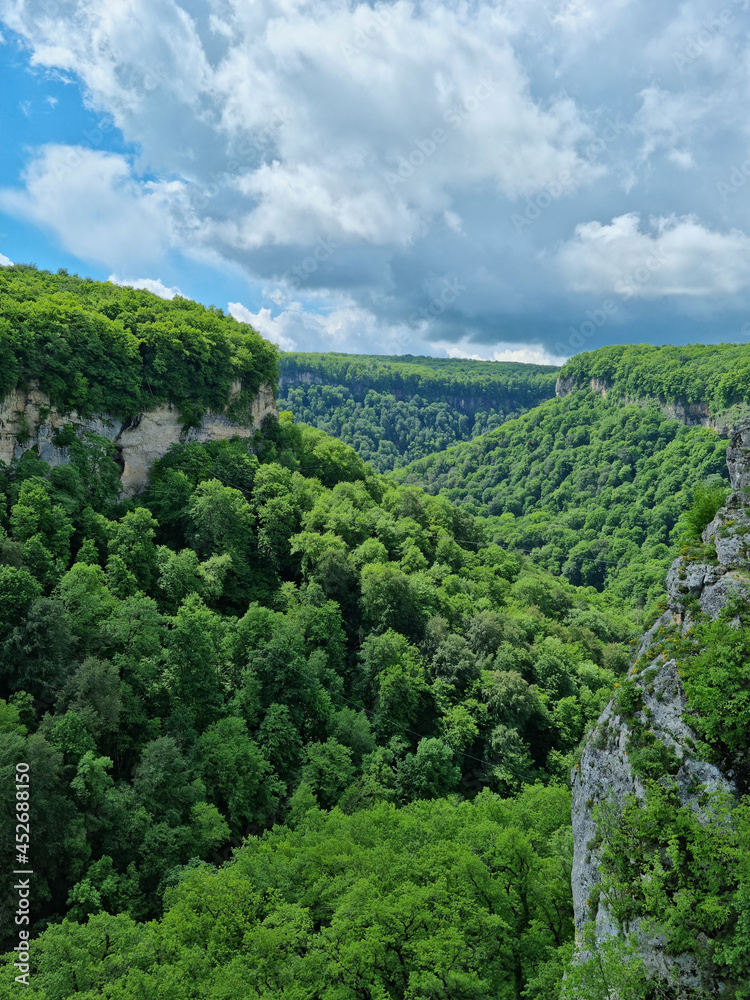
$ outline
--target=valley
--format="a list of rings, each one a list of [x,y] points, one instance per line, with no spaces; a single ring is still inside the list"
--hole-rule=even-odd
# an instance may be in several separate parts
[[[17,764],[29,764],[30,996],[46,1000],[157,997],[233,998],[604,1000],[748,995],[747,686],[749,439],[743,348],[603,348],[556,368],[432,358],[281,354],[246,324],[194,303],[25,267],[0,268],[0,601],[0,837],[6,859],[14,856]],[[2,896],[4,966],[0,997],[14,995],[14,897]],[[128,434],[141,434],[142,479],[128,479]]]

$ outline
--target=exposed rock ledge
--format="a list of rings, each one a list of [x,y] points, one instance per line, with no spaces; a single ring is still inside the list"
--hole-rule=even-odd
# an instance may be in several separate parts
[[[91,432],[104,436],[116,445],[122,467],[121,479],[123,493],[131,497],[144,489],[152,463],[162,457],[173,443],[202,442],[238,437],[251,437],[266,415],[277,414],[273,388],[265,382],[253,401],[242,423],[234,423],[221,414],[207,413],[199,426],[184,432],[179,412],[170,405],[163,405],[141,414],[128,422],[107,414],[83,418],[75,412],[63,414],[54,409],[48,397],[34,385],[27,389],[16,388],[0,404],[0,460],[8,464],[32,448],[36,448],[39,458],[53,466],[64,464],[68,461],[67,449],[56,447],[53,442],[59,428],[72,424],[79,434]],[[233,393],[239,392],[239,386],[234,386]]]
[[[712,416],[707,402],[690,403],[683,401],[670,401],[659,398],[639,398],[627,396],[617,397],[623,403],[646,407],[656,402],[666,418],[676,420],[688,426],[704,426],[714,430],[722,437],[729,437],[733,432],[736,420],[733,411]],[[563,379],[558,376],[555,389],[556,396],[561,397],[567,396],[577,389],[581,389],[587,387],[576,382],[575,378]],[[590,390],[604,397],[611,391],[612,385],[604,379],[592,378],[590,382]]]
[[[573,772],[573,806],[574,858],[572,876],[576,936],[581,946],[584,925],[589,918],[594,920],[597,944],[624,931],[635,934],[640,943],[639,951],[646,967],[686,988],[697,987],[716,994],[721,990],[710,969],[700,969],[689,955],[666,956],[663,940],[646,934],[636,919],[628,928],[619,928],[602,899],[594,912],[589,905],[589,891],[600,879],[596,848],[590,848],[598,832],[593,809],[606,798],[617,806],[631,793],[643,800],[645,789],[631,768],[626,750],[630,732],[627,721],[618,715],[614,702],[610,702],[587,740],[578,769]],[[726,456],[733,493],[703,534],[703,542],[716,548],[716,561],[699,563],[683,557],[676,559],[666,579],[670,607],[641,641],[638,657],[647,653],[660,626],[687,624],[690,618],[689,602],[698,601],[703,612],[713,619],[738,594],[750,601],[750,426],[745,426],[734,433]],[[682,761],[676,777],[682,802],[695,801],[695,788],[700,785],[708,792],[717,790],[736,791],[732,780],[712,765],[697,759],[692,751],[697,736],[683,720],[686,700],[675,661],[659,654],[649,665],[659,670],[650,685],[643,681],[643,672],[636,677],[649,727]],[[588,954],[582,951],[579,956],[584,961]]]

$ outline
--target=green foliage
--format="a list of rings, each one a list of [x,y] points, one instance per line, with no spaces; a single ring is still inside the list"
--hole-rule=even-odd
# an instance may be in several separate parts
[[[83,416],[104,412],[127,418],[167,401],[179,408],[187,424],[198,423],[205,410],[224,411],[229,407],[232,385],[240,382],[240,394],[230,401],[235,415],[252,400],[263,382],[276,383],[278,373],[277,350],[249,327],[213,308],[207,309],[182,297],[167,301],[146,292],[15,265],[0,271],[0,399],[17,386],[36,382],[61,412],[76,411]]]
[[[628,946],[602,949],[593,964],[572,968],[570,795],[563,786],[582,739],[613,693],[630,726],[630,762],[649,792],[603,818],[604,892],[619,920],[645,915],[677,950],[704,933],[738,998],[748,977],[747,802],[704,797],[695,811],[681,802],[670,781],[681,762],[647,725],[638,686],[626,677],[641,604],[660,588],[671,542],[688,522],[697,530],[717,500],[724,445],[712,432],[664,420],[660,413],[581,393],[548,402],[472,442],[472,435],[552,394],[554,370],[445,360],[290,356],[284,362],[288,389],[322,421],[324,403],[343,441],[283,415],[248,439],[178,445],[154,466],[145,495],[121,504],[111,446],[102,438],[59,432],[71,464],[52,470],[31,453],[0,473],[0,844],[10,858],[15,835],[13,781],[18,760],[31,763],[35,847],[31,997],[162,997],[483,998],[549,1000],[574,987],[580,997],[655,997]],[[147,399],[175,402],[189,424],[207,408],[227,409],[232,381],[248,392],[274,379],[275,351],[215,309],[13,267],[0,283],[2,392],[36,378],[60,407],[137,414]],[[701,751],[745,780],[748,666],[743,612],[735,608],[725,621],[673,639]],[[363,459],[381,440],[379,469],[460,439],[469,442],[390,477],[379,476]],[[16,943],[7,901],[2,944]],[[0,976],[0,998],[13,979]]]
[[[743,792],[750,790],[750,648],[750,634],[748,630],[748,608],[734,605],[728,608],[714,621],[701,621],[694,626],[688,643],[683,642],[679,659],[680,673],[688,699],[688,720],[703,742],[704,753],[735,777]]]
[[[565,364],[560,372],[560,379],[578,388],[588,388],[592,379],[607,385],[608,391],[618,397],[653,398],[682,404],[699,403],[709,404],[713,413],[732,405],[750,403],[750,366],[745,345],[737,344],[658,346],[642,345],[616,345],[577,355]]]
[[[691,506],[683,512],[678,523],[679,539],[679,545],[699,543],[704,530],[712,520],[726,501],[729,491],[727,487],[720,483],[708,484],[698,483],[695,487]]]
[[[668,779],[647,781],[647,796],[644,803],[632,796],[617,808],[600,809],[599,818],[603,846],[601,868],[603,879],[599,890],[615,918],[625,925],[636,917],[646,920],[653,933],[663,935],[668,955],[691,954],[700,967],[713,955],[722,956],[723,977],[729,996],[746,996],[745,962],[740,942],[745,941],[745,888],[750,877],[749,813],[747,800],[738,803],[722,793],[703,794],[698,811],[691,802],[681,803],[678,786]]]
[[[506,548],[530,553],[538,564],[578,585],[611,590],[619,596],[642,605],[659,597],[681,526],[679,517],[691,505],[695,490],[705,482],[713,505],[727,479],[725,453],[727,444],[713,431],[666,419],[656,404],[642,407],[581,390],[543,403],[527,414],[475,440],[427,457],[393,473],[397,481],[421,486],[488,520],[488,536]]]
[[[291,410],[298,421],[311,424],[349,444],[378,471],[386,472],[462,441],[469,440],[528,410],[553,395],[557,369],[545,366],[418,357],[283,353],[280,357],[280,410]]]
[[[34,902],[38,930],[65,917],[84,922],[127,913],[135,921],[160,917],[167,895],[199,872],[212,871],[247,836],[267,830],[321,830],[340,805],[351,819],[384,803],[402,809],[417,801],[472,801],[486,789],[514,795],[528,782],[554,783],[561,769],[554,747],[572,752],[626,663],[633,621],[625,606],[566,583],[487,542],[483,523],[444,499],[379,478],[350,447],[284,418],[267,422],[262,438],[176,446],[154,467],[147,492],[135,503],[119,505],[108,484],[112,458],[96,439],[81,442],[78,464],[52,470],[31,455],[1,473],[0,605],[3,625],[0,653],[10,767],[32,735],[44,751],[50,779],[40,783],[36,805],[59,827],[39,848],[40,891]],[[550,946],[532,917],[487,974],[517,995],[540,961],[554,967],[569,932],[570,903],[562,904]],[[435,940],[449,933],[446,889],[436,901]],[[435,969],[414,957],[415,983]],[[354,948],[354,928],[340,925],[347,947]],[[10,815],[0,836],[12,837]]]
[[[531,788],[515,800],[504,801],[486,792],[472,803],[447,800],[424,802],[399,810],[386,803],[345,817],[339,810],[321,815],[303,784],[292,827],[279,827],[259,838],[251,838],[219,872],[207,865],[183,867],[168,889],[163,919],[142,925],[125,915],[99,913],[80,925],[68,920],[47,930],[32,946],[32,968],[28,996],[59,1000],[74,994],[86,1000],[103,995],[124,999],[133,996],[247,997],[318,996],[325,1000],[354,1000],[358,997],[494,997],[518,1000],[540,964],[553,963],[571,944],[569,792],[558,788]],[[114,887],[111,867],[104,865],[90,873],[87,893],[79,889],[77,900],[127,891],[127,881]],[[15,986],[3,969],[0,997]]]

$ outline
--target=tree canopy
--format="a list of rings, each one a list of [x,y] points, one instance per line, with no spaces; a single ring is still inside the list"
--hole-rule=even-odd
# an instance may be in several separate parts
[[[278,375],[277,349],[251,329],[214,307],[206,308],[181,296],[168,301],[149,292],[71,276],[64,271],[53,274],[28,266],[0,267],[0,400],[18,385],[38,384],[61,412],[77,411],[82,417],[101,412],[128,418],[165,402],[175,404],[188,424],[198,422],[206,410],[225,411],[229,407],[232,385],[240,384],[240,391],[231,402],[236,416],[244,410],[265,381],[275,386]]]

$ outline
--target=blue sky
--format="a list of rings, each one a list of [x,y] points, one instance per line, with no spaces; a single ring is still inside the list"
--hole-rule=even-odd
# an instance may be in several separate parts
[[[0,253],[5,259],[126,282],[228,308],[286,349],[432,354],[553,362],[606,343],[750,341],[750,17],[747,0],[641,2],[637,0],[420,0],[370,4],[337,0],[0,0]]]

